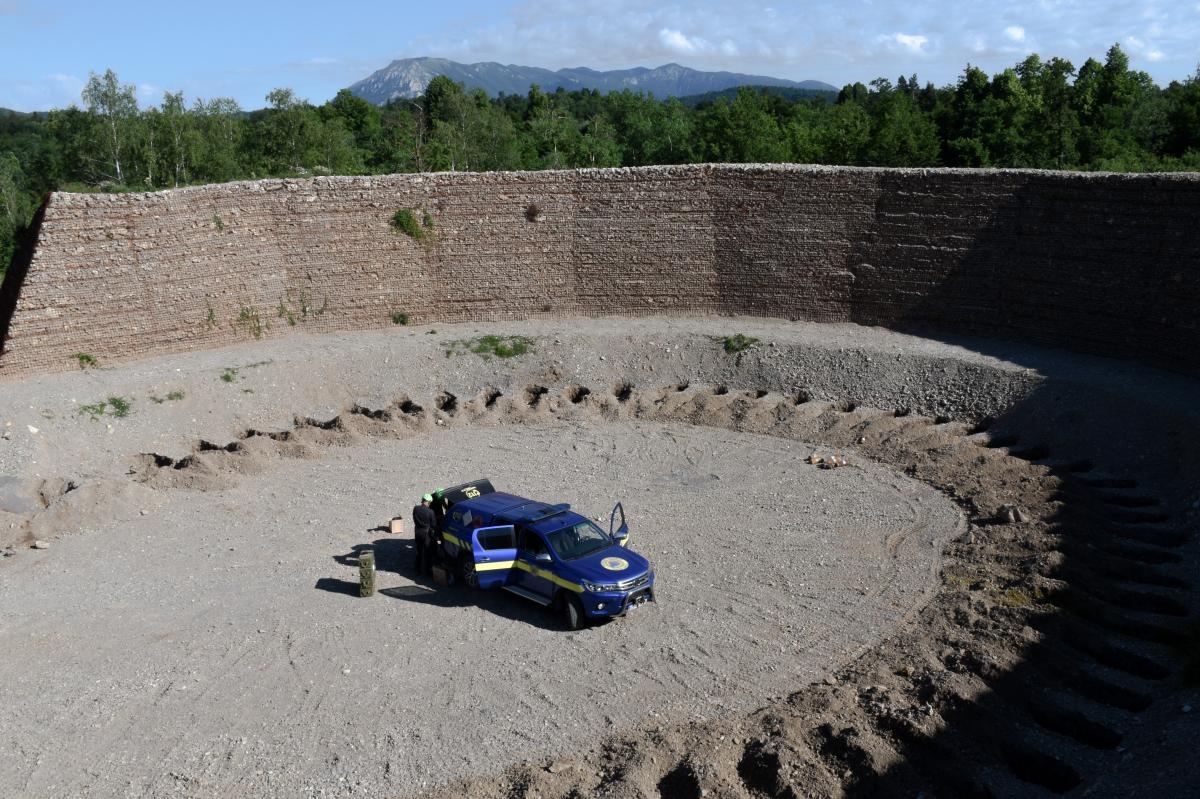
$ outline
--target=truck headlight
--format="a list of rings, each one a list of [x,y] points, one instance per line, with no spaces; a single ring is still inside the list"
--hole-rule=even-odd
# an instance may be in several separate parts
[[[584,581],[582,584],[586,591],[591,592],[611,592],[619,590],[618,586],[615,584],[601,584]]]

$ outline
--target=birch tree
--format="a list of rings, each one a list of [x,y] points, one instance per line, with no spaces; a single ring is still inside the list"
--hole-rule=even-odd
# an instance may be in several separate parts
[[[130,84],[121,85],[115,73],[109,68],[102,77],[90,72],[88,82],[82,92],[82,98],[90,112],[97,115],[103,122],[105,149],[113,166],[113,176],[117,183],[124,183],[124,171],[122,165],[122,152],[128,145],[131,123],[137,118],[138,109],[134,86]]]

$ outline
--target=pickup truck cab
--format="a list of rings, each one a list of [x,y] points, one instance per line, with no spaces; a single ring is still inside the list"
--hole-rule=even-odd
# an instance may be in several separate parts
[[[565,504],[553,505],[494,490],[489,481],[482,480],[435,492],[434,509],[440,520],[445,558],[454,565],[457,576],[466,585],[477,588],[500,587],[539,604],[556,609],[568,629],[579,629],[590,619],[620,616],[654,599],[654,574],[647,559],[627,548],[629,532],[620,502],[613,508],[607,532]]]

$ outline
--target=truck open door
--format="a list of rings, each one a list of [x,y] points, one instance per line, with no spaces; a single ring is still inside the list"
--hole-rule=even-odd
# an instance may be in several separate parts
[[[475,528],[471,534],[471,542],[474,573],[464,575],[468,582],[479,588],[486,588],[503,585],[509,580],[516,556],[515,530],[512,524],[499,526]]]
[[[614,507],[610,519],[610,536],[617,543],[623,546],[627,544],[629,539],[629,533],[622,504],[619,501]]]

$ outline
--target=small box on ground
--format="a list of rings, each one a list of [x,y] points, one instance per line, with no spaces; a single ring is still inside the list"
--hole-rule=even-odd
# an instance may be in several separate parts
[[[390,533],[393,535],[403,535],[404,531],[404,524],[402,518],[393,518],[390,522]]]

